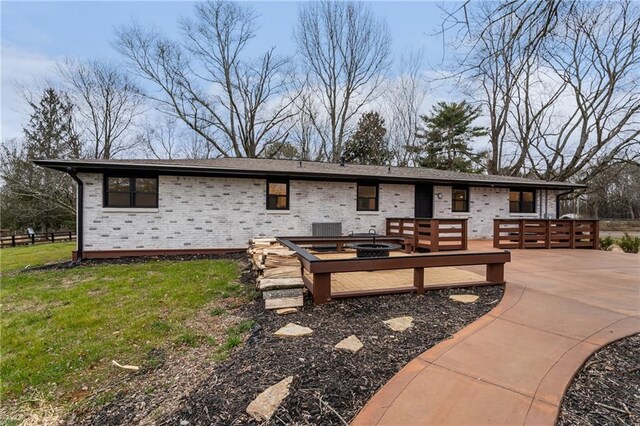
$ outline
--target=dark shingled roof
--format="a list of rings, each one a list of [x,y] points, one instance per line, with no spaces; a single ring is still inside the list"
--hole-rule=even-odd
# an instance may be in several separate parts
[[[441,184],[465,184],[479,186],[520,186],[564,189],[586,187],[565,182],[545,181],[533,179],[492,175],[464,173],[418,167],[397,167],[345,164],[303,161],[244,158],[219,158],[217,159],[181,160],[120,159],[102,160],[39,160],[33,161],[38,165],[66,172],[70,166],[77,172],[90,172],[101,173],[111,171],[128,171],[132,170],[154,172],[162,174],[222,176],[259,177],[283,176],[292,178],[326,180],[366,180],[403,183],[426,182]]]

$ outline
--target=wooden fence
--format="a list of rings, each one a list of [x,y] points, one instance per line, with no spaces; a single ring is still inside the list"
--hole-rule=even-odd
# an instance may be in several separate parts
[[[573,249],[578,248],[599,249],[599,220],[562,220],[540,219],[494,219],[493,246],[500,249],[561,248]]]
[[[467,232],[467,219],[433,219],[411,218],[386,218],[386,236],[401,236],[411,245],[412,251],[418,251],[424,249],[433,252],[451,250],[466,250],[468,241]]]
[[[14,234],[0,237],[0,247],[14,247],[20,245],[24,245],[50,242],[48,243],[67,241],[72,241],[76,240],[76,231],[55,231],[57,232],[52,232],[29,234]]]

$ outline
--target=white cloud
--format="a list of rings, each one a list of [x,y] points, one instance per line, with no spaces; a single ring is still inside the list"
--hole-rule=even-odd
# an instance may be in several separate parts
[[[3,43],[1,47],[0,62],[0,96],[1,100],[0,107],[0,134],[2,139],[21,136],[23,123],[28,119],[28,106],[22,96],[24,90],[37,90],[41,89],[43,82],[51,78],[58,58],[49,57],[23,50],[17,47]]]

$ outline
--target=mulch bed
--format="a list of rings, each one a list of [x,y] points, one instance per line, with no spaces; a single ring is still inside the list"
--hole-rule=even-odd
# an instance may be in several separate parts
[[[564,397],[557,425],[640,425],[640,333],[632,336],[613,343],[599,350],[586,362],[584,367],[578,373]]]
[[[215,424],[225,425],[256,424],[245,411],[249,403],[263,390],[290,375],[295,376],[288,395],[271,420],[269,424],[344,424],[352,419],[379,388],[383,385],[408,362],[430,347],[447,338],[494,307],[502,297],[504,286],[491,286],[426,292],[426,296],[398,295],[338,300],[326,305],[313,307],[309,299],[303,309],[294,314],[282,316],[263,310],[263,301],[256,301],[246,306],[239,315],[252,319],[257,323],[244,345],[235,350],[229,359],[216,365],[211,373],[203,374],[201,382],[180,400],[178,409],[156,421],[160,424],[204,425]],[[73,423],[98,424],[124,424],[132,422],[140,405],[128,398],[121,398],[82,416],[73,418]],[[313,336],[284,339],[273,336],[273,332],[291,321],[314,329]],[[406,315],[414,317],[414,326],[405,332],[393,332],[383,324],[383,320]],[[357,354],[335,351],[334,345],[354,333],[365,345]],[[469,293],[481,296],[476,303],[464,304],[449,300],[448,295]]]
[[[53,270],[57,270],[100,265],[107,265],[111,264],[118,265],[161,262],[168,261],[185,261],[209,259],[210,260],[247,260],[247,255],[243,251],[238,253],[218,254],[204,254],[182,255],[146,256],[137,256],[116,258],[100,259],[89,259],[76,262],[70,261],[54,263],[40,266],[29,267],[21,270],[23,272],[32,271]]]

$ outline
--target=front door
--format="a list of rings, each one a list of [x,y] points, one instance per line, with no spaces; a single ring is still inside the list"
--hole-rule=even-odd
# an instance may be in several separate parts
[[[415,218],[432,218],[433,214],[432,206],[433,202],[433,185],[415,184]]]

